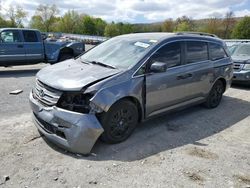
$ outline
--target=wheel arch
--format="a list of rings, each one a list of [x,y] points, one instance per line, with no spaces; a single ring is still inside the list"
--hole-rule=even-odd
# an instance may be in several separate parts
[[[64,47],[62,48],[61,48],[59,52],[59,58],[60,56],[60,55],[65,54],[69,54],[73,56],[74,56],[74,50],[72,48],[68,47]]]
[[[219,78],[215,80],[212,86],[212,88],[217,81],[221,81],[223,84],[224,89],[223,94],[226,90],[226,87],[227,83],[225,78],[221,77],[219,77]]]
[[[143,114],[142,107],[140,102],[136,97],[132,96],[126,96],[124,97],[123,97],[113,103],[111,106],[121,101],[126,100],[132,102],[136,107],[138,111],[138,122],[141,122],[142,120]]]

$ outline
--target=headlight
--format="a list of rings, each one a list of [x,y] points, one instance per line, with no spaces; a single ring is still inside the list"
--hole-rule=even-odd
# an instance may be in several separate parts
[[[89,113],[90,111],[90,104],[89,106],[90,101],[89,101],[93,96],[93,94],[84,94],[80,92],[66,92],[68,93],[63,93],[59,100],[57,104],[58,107],[68,110],[81,113]]]
[[[243,70],[250,70],[250,64],[245,64],[243,68]]]

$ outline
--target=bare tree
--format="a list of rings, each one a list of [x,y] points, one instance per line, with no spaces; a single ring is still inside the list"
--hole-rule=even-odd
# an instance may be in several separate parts
[[[24,9],[20,6],[18,5],[14,7],[12,6],[9,7],[7,15],[10,20],[10,26],[13,27],[23,27],[23,21],[26,17],[27,16],[27,12],[23,10]]]
[[[222,23],[223,25],[224,34],[223,34],[224,36],[223,37],[227,39],[228,37],[229,39],[231,35],[234,27],[236,23],[236,21],[234,17],[234,13],[231,11],[230,11],[226,13],[225,18],[224,18]]]

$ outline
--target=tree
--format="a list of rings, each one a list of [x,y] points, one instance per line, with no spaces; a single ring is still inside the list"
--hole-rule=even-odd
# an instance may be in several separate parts
[[[103,20],[100,18],[95,18],[94,20],[96,31],[96,35],[101,36],[103,36],[105,31],[105,27],[107,26],[107,23]]]
[[[6,20],[2,17],[0,15],[0,28],[9,27],[10,27],[10,22]]]
[[[133,32],[133,28],[131,24],[127,23],[124,23],[120,22],[116,24],[118,28],[119,32],[119,35],[124,34],[132,33]]]
[[[221,23],[220,19],[216,18],[217,17],[213,17],[208,19],[204,29],[203,32],[214,34],[218,36],[221,36]]]
[[[176,27],[175,31],[177,32],[188,31],[192,31],[191,27],[190,26],[187,22],[180,22]]]
[[[96,27],[95,22],[93,18],[89,16],[84,16],[82,20],[83,28],[83,30],[84,34],[93,35],[97,34],[96,33]]]
[[[41,30],[47,32],[53,31],[53,25],[58,21],[58,17],[57,19],[56,16],[59,12],[59,11],[56,6],[57,5],[42,5],[40,4],[37,9],[35,15],[32,17],[30,26],[33,28],[36,28]]]
[[[166,32],[173,32],[175,24],[174,23],[172,19],[168,19],[164,21],[161,26],[161,31]]]
[[[61,17],[59,22],[58,25],[58,30],[62,32],[69,33],[79,33],[80,31],[80,25],[81,19],[80,21],[80,16],[77,12],[73,10],[69,10],[69,11],[65,13],[63,17]]]
[[[190,18],[186,16],[181,16],[183,17],[177,18],[176,22],[176,26],[175,31],[193,31],[195,26],[194,23],[194,21]]]
[[[105,28],[105,33],[104,31],[105,36],[110,37],[116,36],[120,34],[120,32],[118,27],[113,21],[112,23],[107,25]]]
[[[245,17],[241,20],[238,22],[233,31],[232,37],[233,36],[234,38],[243,39],[249,39],[250,37],[250,17],[248,16]]]
[[[225,18],[224,18],[222,23],[223,27],[223,38],[227,39],[230,38],[232,32],[235,25],[236,21],[234,17],[234,13],[231,11],[229,12],[227,12]]]
[[[23,8],[17,5],[16,7],[10,6],[8,10],[7,16],[10,20],[10,27],[23,27],[23,21],[26,17],[27,16],[27,12],[24,11]]]

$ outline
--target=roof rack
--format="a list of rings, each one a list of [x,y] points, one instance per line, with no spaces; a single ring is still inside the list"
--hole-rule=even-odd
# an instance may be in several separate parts
[[[179,32],[175,34],[180,35],[189,34],[194,35],[207,36],[214,37],[218,38],[219,37],[213,34],[201,32]]]

